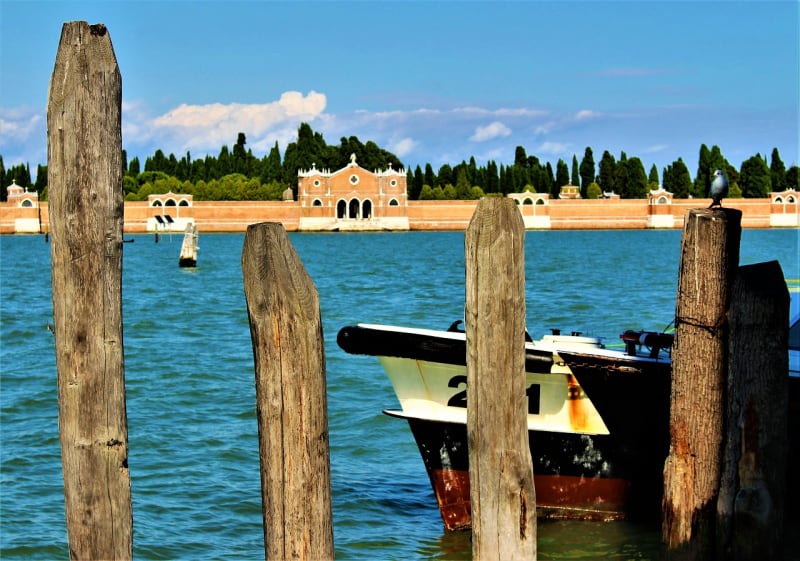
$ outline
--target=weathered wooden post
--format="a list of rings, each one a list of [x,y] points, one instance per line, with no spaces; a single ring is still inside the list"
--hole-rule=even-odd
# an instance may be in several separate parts
[[[244,284],[254,356],[264,526],[265,556],[267,560],[295,559],[312,561],[334,559],[324,346],[318,293],[280,223],[262,223],[249,226],[245,238],[242,257]]]
[[[787,394],[789,295],[782,269],[776,261],[740,267],[733,283],[729,311],[729,360],[727,436],[719,499],[718,558],[733,561],[748,561],[777,560],[783,557],[783,536],[786,478],[788,398]]]
[[[72,21],[64,24],[51,80],[47,113],[48,135],[48,175],[50,214],[54,327],[59,403],[59,422],[70,559],[130,559],[132,555],[132,517],[123,354],[121,283],[122,276],[123,204],[121,142],[121,78],[109,34],[104,26]]]
[[[672,355],[672,379],[670,421],[670,448],[664,471],[664,486],[662,535],[669,559],[705,560],[713,558],[715,547],[716,502],[719,487],[724,431],[724,415],[728,329],[726,316],[731,282],[738,266],[739,245],[741,236],[741,211],[725,208],[716,210],[692,209],[687,212],[682,242],[675,321],[675,337]]]
[[[528,443],[524,336],[525,326],[524,224],[514,201],[507,198],[484,198],[478,204],[465,235],[466,267],[467,407],[467,424],[472,515],[473,557],[476,561],[494,559],[512,560],[535,559],[537,554],[536,505],[531,456]]]

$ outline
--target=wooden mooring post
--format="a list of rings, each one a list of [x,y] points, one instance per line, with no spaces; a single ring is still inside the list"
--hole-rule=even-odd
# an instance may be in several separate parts
[[[249,226],[244,241],[242,265],[254,358],[264,526],[265,556],[266,560],[325,560],[334,558],[324,346],[318,292],[280,223],[262,223]]]
[[[48,170],[54,326],[59,405],[59,426],[70,559],[131,559],[133,531],[123,359],[121,284],[122,276],[123,208],[121,131],[121,77],[107,28],[82,22],[64,23],[51,80],[47,113],[48,143]]]
[[[672,355],[672,385],[670,403],[670,450],[665,464],[662,535],[668,559],[705,560],[714,559],[716,510],[723,450],[728,334],[727,311],[731,284],[738,266],[741,231],[741,211],[726,208],[716,210],[692,209],[687,212],[681,249],[675,324],[675,337]]]
[[[729,561],[776,561],[783,558],[783,543],[788,437],[787,428],[788,402],[787,389],[788,351],[789,295],[783,272],[777,261],[740,267],[733,282],[728,316],[730,328],[726,442],[718,506],[718,539],[717,558]]]
[[[524,224],[514,201],[507,198],[485,198],[480,200],[465,234],[466,281],[467,395],[467,426],[472,518],[472,550],[474,560],[536,560],[537,551],[536,504],[531,457],[528,445],[525,358],[525,319]]]

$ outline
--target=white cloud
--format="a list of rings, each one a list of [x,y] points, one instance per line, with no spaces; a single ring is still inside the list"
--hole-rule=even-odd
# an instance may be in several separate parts
[[[576,121],[580,121],[598,117],[602,114],[591,110],[584,109],[579,111],[573,116]]]
[[[35,110],[27,107],[21,108],[6,108],[0,107],[0,154],[3,158],[6,168],[25,163],[33,166],[46,163],[47,155],[46,147],[47,139],[46,121],[44,112]]]
[[[411,138],[407,137],[395,142],[390,143],[388,150],[401,158],[407,155],[416,147],[418,143]]]
[[[550,141],[545,141],[538,146],[535,151],[537,153],[552,155],[561,155],[569,151],[569,144]]]
[[[258,146],[268,151],[276,140],[286,142],[292,139],[301,122],[311,122],[323,114],[327,103],[326,95],[313,91],[304,96],[301,92],[291,91],[282,94],[278,101],[263,104],[217,103],[201,105],[182,104],[164,114],[151,119],[143,119],[141,108],[132,103],[128,108],[125,133],[126,142],[136,145],[154,143],[168,152],[192,150],[216,152],[222,145],[230,145],[235,141],[239,132],[246,132],[249,147]]]
[[[488,125],[476,128],[474,133],[469,139],[476,142],[481,142],[501,137],[506,137],[511,134],[512,130],[498,120]]]

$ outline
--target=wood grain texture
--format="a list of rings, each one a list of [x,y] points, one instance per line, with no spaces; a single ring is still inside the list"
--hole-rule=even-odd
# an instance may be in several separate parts
[[[264,526],[265,554],[267,560],[294,559],[313,561],[334,558],[324,346],[318,292],[280,223],[262,223],[248,227],[242,254],[242,266],[254,357]]]
[[[48,177],[54,323],[59,401],[59,420],[69,548],[71,559],[130,559],[132,555],[132,517],[125,396],[121,298],[123,207],[121,143],[121,78],[109,35],[103,25],[91,26],[82,21],[64,24],[51,80],[47,112],[48,134]]]
[[[729,364],[726,438],[718,508],[718,557],[733,561],[763,561],[783,559],[784,521],[788,440],[788,390],[787,386],[788,354],[789,294],[782,269],[776,260],[740,267],[732,286],[729,313]]]
[[[484,198],[479,203],[465,235],[466,270],[467,404],[467,417],[472,515],[473,560],[502,560],[536,559],[536,505],[531,456],[528,444],[524,337],[525,329],[524,224],[513,200],[505,198]]]
[[[669,559],[711,559],[715,550],[715,528],[716,504],[720,478],[727,365],[728,324],[726,316],[731,282],[738,266],[739,245],[741,234],[741,211],[726,208],[717,210],[695,209],[688,211],[682,240],[675,322],[675,337],[672,355],[672,380],[670,418],[670,451],[665,465],[662,533]]]

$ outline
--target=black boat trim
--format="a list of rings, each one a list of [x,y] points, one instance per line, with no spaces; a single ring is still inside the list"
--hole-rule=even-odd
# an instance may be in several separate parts
[[[430,332],[420,333],[409,331],[378,329],[363,325],[352,325],[341,328],[337,336],[337,345],[349,354],[393,357],[466,366],[466,339],[461,337],[440,337]],[[526,371],[531,372],[549,372],[553,362],[552,352],[534,349],[526,345]]]

